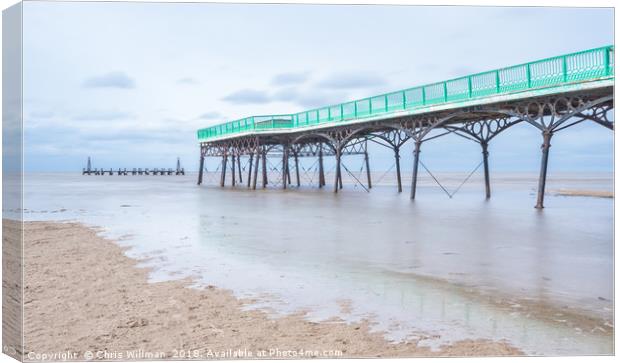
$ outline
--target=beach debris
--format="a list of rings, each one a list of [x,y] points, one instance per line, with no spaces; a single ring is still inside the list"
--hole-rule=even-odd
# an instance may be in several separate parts
[[[131,318],[127,321],[126,326],[126,327],[131,328],[141,327],[149,325],[148,324],[148,320],[143,318]]]

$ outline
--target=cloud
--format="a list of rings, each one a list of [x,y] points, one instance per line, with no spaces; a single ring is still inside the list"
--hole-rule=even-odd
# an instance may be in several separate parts
[[[199,116],[198,115],[198,119],[204,120],[223,119],[223,117],[220,113],[216,111],[211,111],[213,112],[208,112],[204,113]]]
[[[243,90],[236,91],[222,98],[222,100],[230,103],[239,104],[262,104],[267,103],[271,101],[269,96],[265,92],[257,90],[247,89],[241,89]]]
[[[315,108],[332,105],[339,103],[344,102],[348,100],[347,94],[340,92],[324,92],[316,91],[302,94],[295,100],[298,104],[305,108]]]
[[[319,88],[312,88],[301,90],[301,91],[293,87],[289,87],[277,91],[271,95],[271,98],[276,101],[289,102],[293,102],[304,108],[313,108],[325,106],[346,101],[348,95],[346,92],[339,90],[326,90]]]
[[[84,113],[73,117],[73,120],[80,121],[106,121],[124,119],[132,119],[136,117],[131,114],[126,112],[114,111],[89,111],[91,112]]]
[[[126,73],[122,72],[111,72],[100,76],[96,76],[85,80],[83,86],[87,88],[111,88],[130,89],[135,88],[135,83],[133,79],[129,77]]]
[[[286,102],[294,101],[300,97],[298,90],[292,87],[288,87],[277,91],[273,93],[272,97],[274,100]]]
[[[32,118],[43,119],[48,119],[54,117],[54,113],[50,111],[32,111],[34,112],[30,112],[29,116]]]
[[[301,84],[305,82],[308,78],[310,72],[290,72],[288,73],[281,73],[274,76],[272,80],[272,84],[277,85],[286,85]]]
[[[191,77],[185,77],[177,80],[176,83],[186,85],[195,85],[200,84],[200,81],[198,79]]]
[[[361,73],[350,73],[335,73],[321,81],[317,85],[323,88],[334,89],[352,89],[371,88],[384,85],[388,82],[384,78],[367,72]]]

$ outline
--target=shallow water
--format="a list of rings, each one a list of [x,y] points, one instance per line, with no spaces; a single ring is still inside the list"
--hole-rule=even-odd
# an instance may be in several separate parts
[[[249,308],[261,307],[278,314],[307,310],[309,319],[320,320],[335,316],[350,321],[369,319],[391,339],[416,339],[433,346],[464,338],[505,339],[530,354],[608,354],[613,352],[613,199],[547,196],[545,210],[534,210],[536,179],[530,175],[498,174],[493,180],[493,199],[485,201],[479,176],[470,181],[451,199],[429,177],[422,178],[415,203],[409,200],[406,179],[404,193],[397,194],[390,175],[367,193],[350,178],[339,195],[332,194],[332,188],[271,189],[250,191],[243,187],[221,189],[212,185],[195,186],[195,176],[87,176],[63,174],[28,175],[25,187],[25,218],[29,220],[74,220],[105,228],[104,234],[131,248],[127,253],[130,257],[150,258],[141,264],[153,267],[152,281],[194,276],[198,286],[210,284],[232,290],[239,297],[251,297],[257,302]],[[557,175],[549,180],[548,190],[563,188],[612,190],[612,174],[584,177],[577,175]],[[466,175],[446,174],[439,178],[453,191]]]

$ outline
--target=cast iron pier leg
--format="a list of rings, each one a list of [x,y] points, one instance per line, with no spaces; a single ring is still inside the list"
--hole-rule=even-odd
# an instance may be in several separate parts
[[[241,155],[237,156],[237,162],[239,178],[239,184],[241,185],[243,182],[242,177],[241,162],[241,158],[240,156]]]
[[[268,183],[267,168],[267,164],[266,151],[263,151],[262,156],[262,180],[263,178],[262,185],[265,189]]]
[[[400,194],[402,191],[401,171],[400,169],[400,161],[399,148],[397,148],[393,151],[395,151],[395,161],[397,177],[398,191]]]
[[[369,166],[369,160],[368,153],[366,150],[364,153],[365,158],[365,162],[366,170],[367,175],[368,189],[371,189],[372,187],[371,178],[371,174]]]
[[[236,165],[235,164],[235,156],[233,153],[231,156],[231,178],[232,186],[234,187],[236,184],[235,169]]]
[[[322,188],[325,184],[325,177],[324,172],[323,159],[322,144],[320,144],[319,153],[319,188]]]
[[[282,184],[283,182],[282,188],[285,189],[287,188],[287,176],[289,175],[288,170],[288,149],[285,145],[283,149],[282,171]]]
[[[202,185],[204,166],[204,158],[205,158],[201,151],[200,161],[199,166],[199,172],[197,185]]]
[[[341,153],[341,152],[338,148],[336,151],[336,161],[335,176],[334,189],[334,193],[337,193],[339,188],[339,182],[341,181],[340,174]]]
[[[288,151],[287,153],[286,166],[286,170],[288,183],[289,185],[292,184],[291,179],[290,167],[289,162]]]
[[[254,175],[252,183],[252,189],[255,190],[257,185],[258,171],[259,167],[259,163],[260,157],[258,152],[257,151],[256,156],[254,168]]]
[[[222,165],[222,171],[221,175],[220,186],[223,187],[225,186],[225,179],[226,169],[227,159],[227,155],[225,155],[223,156]]]
[[[299,165],[298,156],[296,152],[294,157],[295,161],[295,165],[296,177],[296,181],[297,187],[300,187],[300,180]]]
[[[485,187],[486,199],[490,199],[491,195],[490,184],[489,167],[488,162],[488,143],[486,142],[482,142],[481,144],[482,148],[483,160],[484,169]]]
[[[413,170],[412,183],[411,190],[410,199],[414,200],[415,199],[417,183],[418,168],[419,162],[419,158],[421,143],[421,141],[416,141],[414,151],[414,161]]]
[[[553,134],[548,129],[543,132],[543,143],[541,146],[542,153],[540,174],[539,179],[537,201],[535,208],[540,209],[544,208],[544,197],[546,181],[549,151],[550,145],[551,147],[550,141]]]
[[[247,187],[250,188],[251,186],[252,177],[253,159],[253,153],[250,153],[249,155],[248,172],[247,183]]]

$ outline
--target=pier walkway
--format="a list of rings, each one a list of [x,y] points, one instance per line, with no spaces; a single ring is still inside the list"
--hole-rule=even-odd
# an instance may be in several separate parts
[[[217,157],[222,159],[220,185],[225,186],[228,159],[231,158],[231,182],[235,186],[235,159],[239,166],[241,156],[249,158],[248,188],[256,189],[259,165],[262,161],[262,187],[267,186],[266,157],[282,157],[281,170],[284,189],[290,182],[290,158],[294,160],[294,167],[298,175],[298,157],[317,157],[319,162],[319,187],[326,186],[323,168],[323,156],[333,156],[336,160],[334,193],[342,187],[341,156],[353,153],[365,154],[368,188],[372,187],[368,165],[367,141],[377,142],[394,150],[399,193],[402,189],[400,166],[400,147],[410,140],[414,143],[413,170],[410,193],[410,198],[415,200],[420,151],[424,142],[448,134],[457,134],[481,145],[485,177],[485,196],[490,197],[488,153],[489,142],[500,133],[518,123],[525,122],[541,131],[542,144],[541,164],[536,208],[543,208],[550,142],[553,135],[566,128],[585,121],[594,123],[613,130],[614,122],[609,116],[613,108],[614,64],[614,46],[606,46],[489,71],[476,74],[292,114],[253,116],[216,125],[198,130],[197,134],[200,145],[200,168],[198,184],[202,183],[205,157]],[[237,177],[241,180],[241,166]]]

